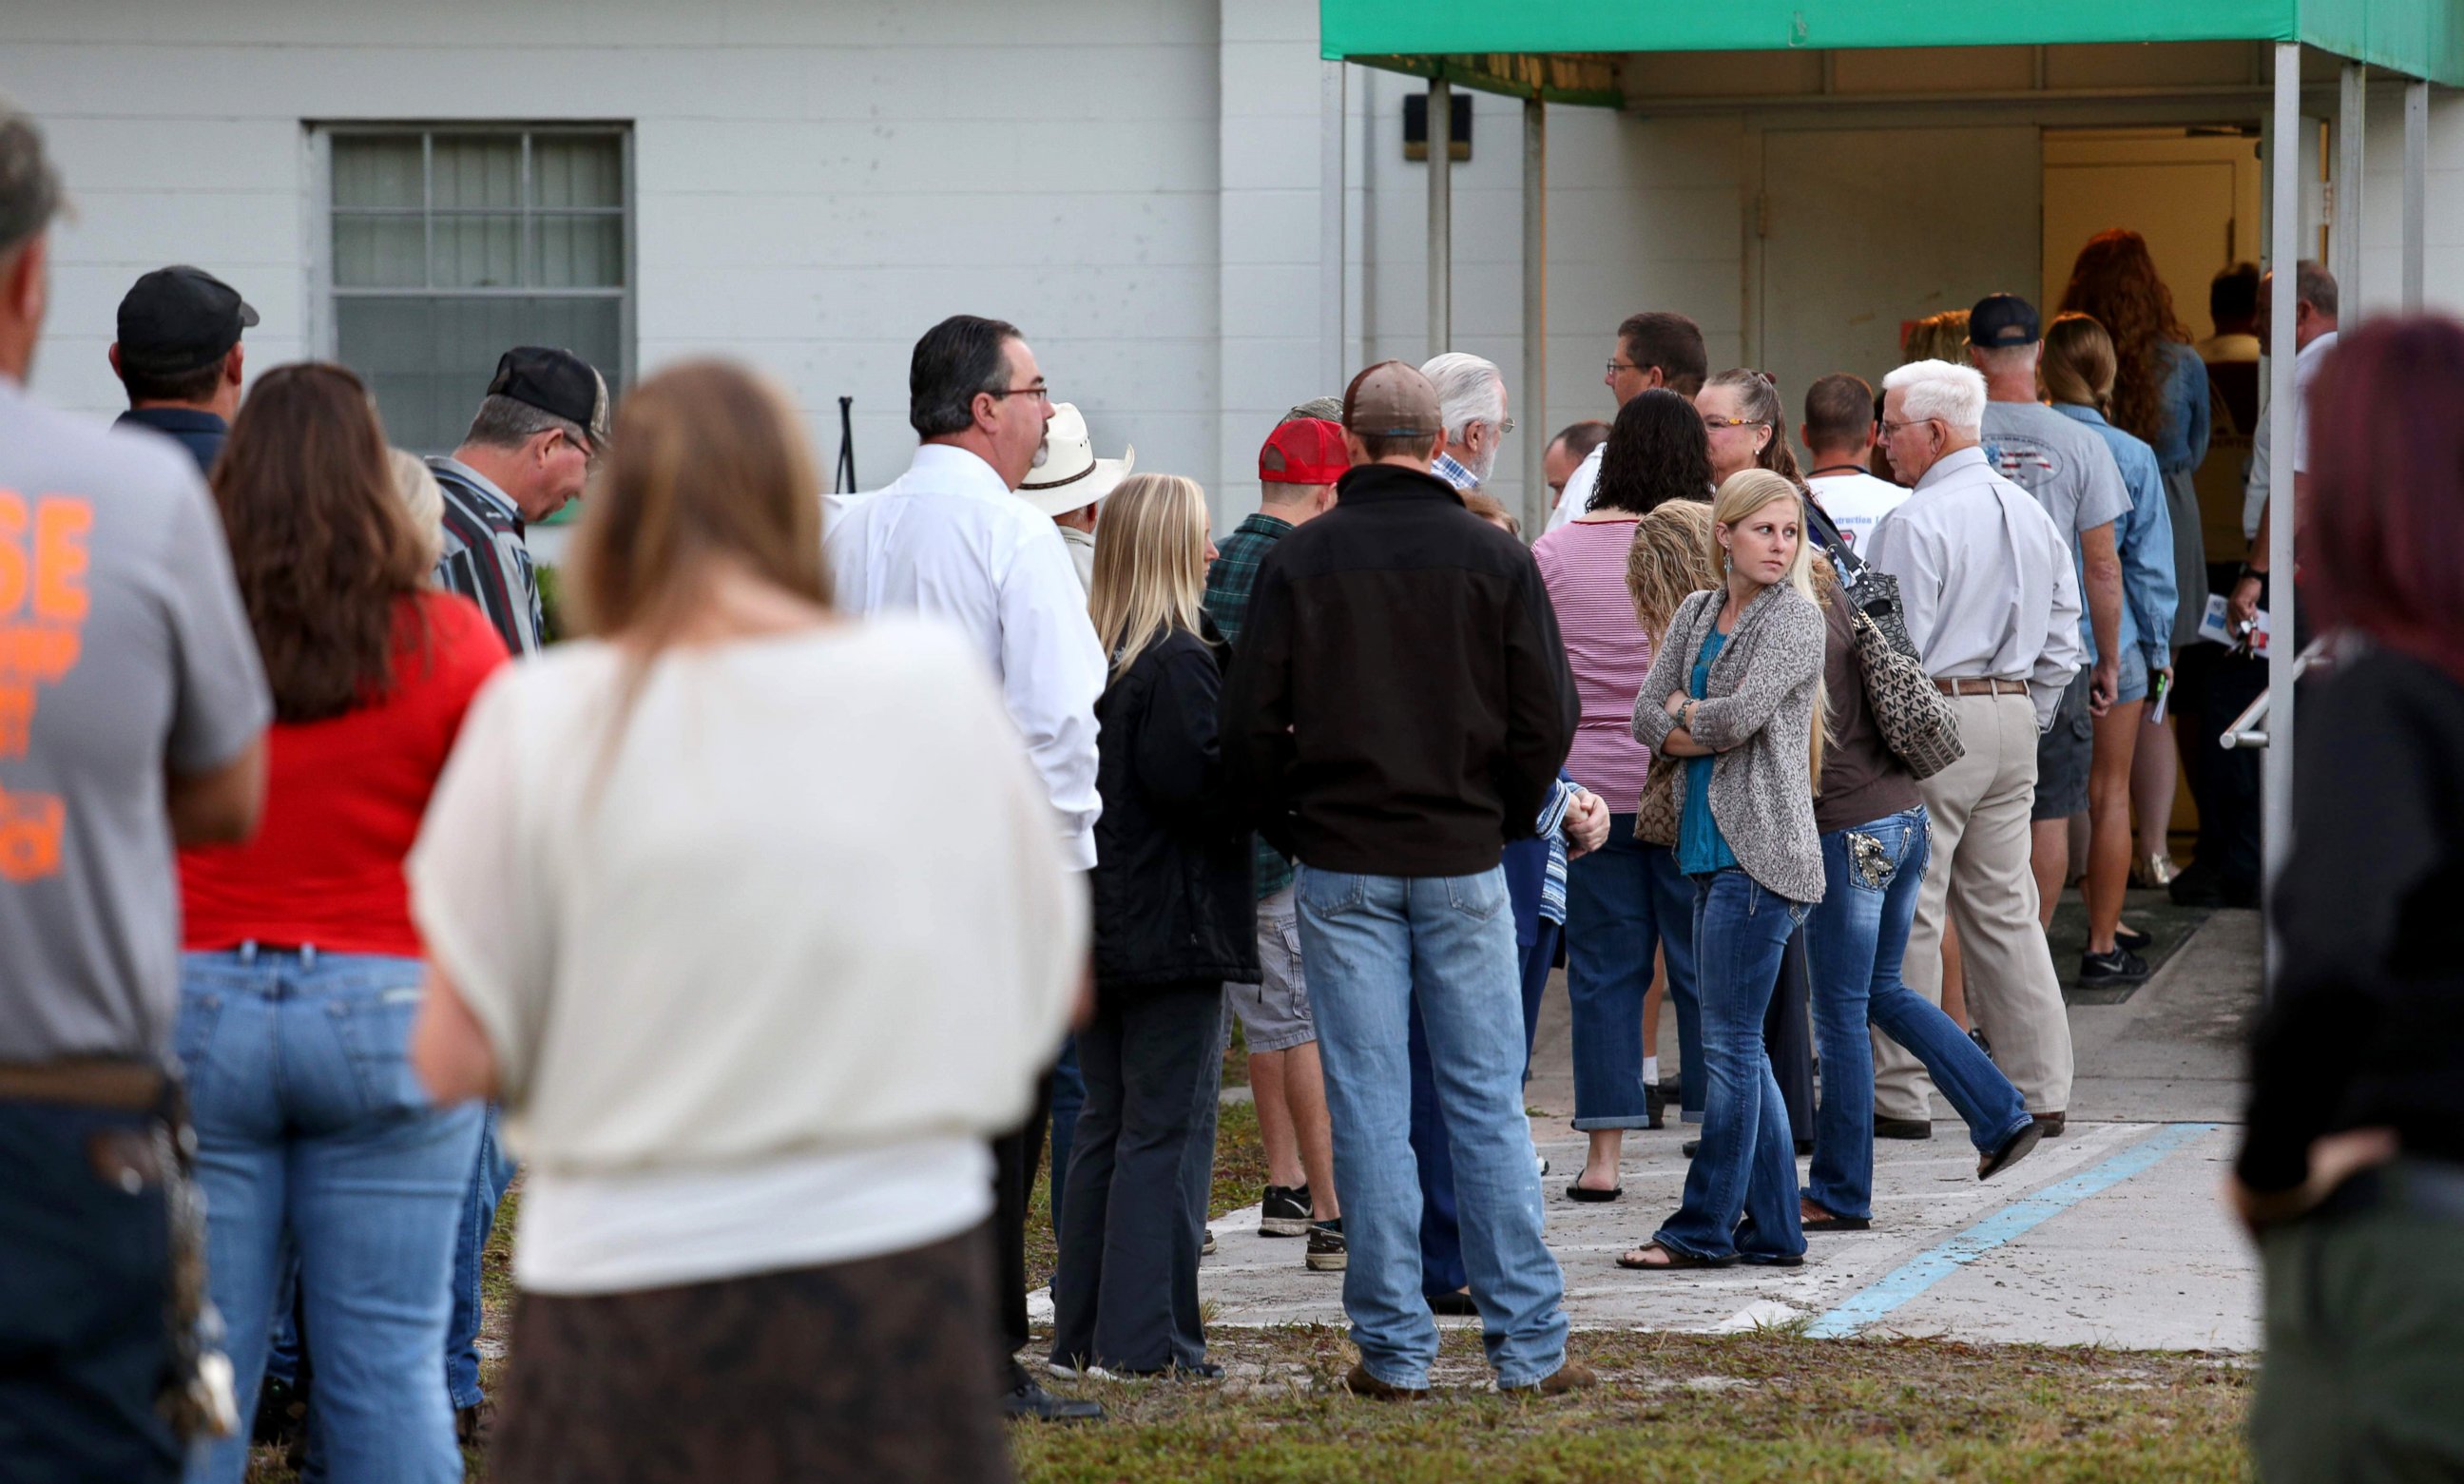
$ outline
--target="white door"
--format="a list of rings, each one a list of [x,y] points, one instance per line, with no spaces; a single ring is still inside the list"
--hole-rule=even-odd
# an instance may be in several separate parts
[[[1811,380],[1843,370],[1876,383],[1898,363],[1904,326],[1930,314],[1968,306],[1991,292],[2036,293],[2039,278],[2041,156],[2038,128],[2026,125],[1859,130],[1774,130],[1765,134],[1758,366],[1775,375],[1793,432]]]

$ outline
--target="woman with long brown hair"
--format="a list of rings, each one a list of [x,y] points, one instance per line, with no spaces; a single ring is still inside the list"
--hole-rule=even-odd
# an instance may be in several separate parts
[[[849,624],[833,614],[820,553],[821,500],[810,451],[785,397],[744,369],[706,361],[665,369],[627,396],[571,561],[571,597],[589,634],[524,663],[478,699],[410,862],[415,907],[434,958],[413,1061],[439,1097],[498,1096],[528,1174],[514,1275],[521,1290],[492,1477],[982,1480],[1007,1477],[988,1311],[991,1138],[1022,1121],[1083,963],[1085,910],[1052,846],[1049,809],[979,657],[953,630],[919,620]]]
[[[276,704],[266,815],[253,843],[181,853],[185,956],[177,1046],[187,1073],[209,1210],[209,1281],[239,1383],[241,1417],[253,1415],[285,1240],[297,1251],[301,1309],[314,1348],[319,1445],[333,1477],[387,1481],[458,1481],[463,1468],[440,1375],[456,1223],[481,1127],[477,1105],[429,1099],[405,1063],[411,1019],[421,1000],[423,944],[411,918],[402,866],[473,695],[507,654],[474,604],[427,587],[430,549],[398,498],[379,421],[359,378],[338,365],[302,363],[264,374],[238,414],[211,481],[237,579]],[[238,1484],[249,1463],[246,1436],[217,1442],[193,1477]]]
[[[2183,596],[2167,642],[2174,653],[2195,640],[2202,606],[2191,598],[2208,592],[2205,548],[2193,475],[2205,457],[2211,429],[2208,374],[2141,234],[2120,228],[2099,233],[2080,250],[2058,307],[2091,316],[2112,339],[2117,365],[2108,417],[2112,426],[2150,445],[2163,481],[2170,527],[2176,591]],[[2139,826],[2134,874],[2144,886],[2164,886],[2174,874],[2167,839],[2180,763],[2168,721],[2162,736],[2144,737],[2135,751],[2130,792]]]

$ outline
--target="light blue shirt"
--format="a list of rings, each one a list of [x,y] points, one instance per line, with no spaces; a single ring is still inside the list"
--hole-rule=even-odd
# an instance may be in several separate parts
[[[2169,666],[2169,640],[2180,597],[2172,552],[2172,526],[2158,457],[2149,444],[2109,424],[2096,410],[2084,406],[2056,403],[2054,410],[2095,429],[2103,437],[2121,472],[2133,505],[2116,523],[2117,545],[2122,565],[2124,601],[2118,632],[2123,647],[2139,646],[2151,672]],[[2081,632],[2093,664],[2097,652],[2088,623],[2082,618]]]

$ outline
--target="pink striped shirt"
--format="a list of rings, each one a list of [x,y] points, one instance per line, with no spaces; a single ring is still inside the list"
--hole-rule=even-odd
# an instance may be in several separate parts
[[[1543,536],[1532,548],[1553,607],[1577,690],[1581,714],[1567,766],[1573,779],[1604,799],[1614,814],[1636,811],[1649,764],[1650,751],[1632,737],[1631,722],[1636,695],[1652,662],[1652,640],[1637,621],[1625,581],[1628,554],[1638,526],[1636,518],[1575,520]]]

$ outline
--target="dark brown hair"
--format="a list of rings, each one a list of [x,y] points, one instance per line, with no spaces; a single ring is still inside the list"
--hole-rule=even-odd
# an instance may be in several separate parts
[[[2162,282],[2143,236],[2134,231],[2116,229],[2098,233],[2080,250],[2058,308],[2089,314],[2106,329],[2113,343],[2118,368],[2109,414],[2114,425],[2152,444],[2162,436],[2172,415],[2165,397],[2168,372],[2164,342],[2189,343],[2191,336],[2177,317],[2169,289]]]
[[[2118,373],[2116,352],[2109,334],[2096,319],[2081,312],[2064,311],[2046,326],[2038,376],[2052,403],[2091,407],[2109,415],[2113,388]]]
[[[1670,312],[1651,311],[1635,314],[1622,322],[1618,330],[1619,343],[1629,360],[1638,369],[1660,368],[1663,385],[1688,398],[1700,390],[1708,372],[1707,355],[1700,328],[1689,317]]]
[[[2380,319],[2342,337],[2321,366],[2309,394],[2310,453],[2301,581],[2304,594],[2315,594],[2324,624],[2350,624],[2392,650],[2410,653],[2464,683],[2464,570],[2454,555],[2464,547],[2464,423],[2453,411],[2464,399],[2464,324],[2442,317]]]
[[[570,560],[570,597],[588,632],[622,636],[654,652],[690,617],[715,558],[737,563],[760,580],[825,608],[831,600],[820,550],[820,488],[809,445],[785,396],[743,366],[708,359],[679,364],[642,382],[620,404],[605,466],[588,502]]]
[[[1816,379],[1808,388],[1804,409],[1806,435],[1810,450],[1815,446],[1835,450],[1854,445],[1861,448],[1875,425],[1877,401],[1873,388],[1859,378],[1848,373],[1831,373]]]
[[[429,572],[424,547],[396,497],[383,429],[362,381],[346,367],[321,362],[278,366],[258,379],[234,421],[211,478],[240,590],[269,679],[278,720],[294,723],[328,719],[383,698],[394,686],[396,658],[405,648],[425,649],[425,628],[404,600],[419,591]]]

